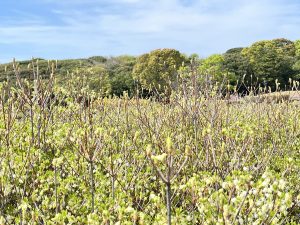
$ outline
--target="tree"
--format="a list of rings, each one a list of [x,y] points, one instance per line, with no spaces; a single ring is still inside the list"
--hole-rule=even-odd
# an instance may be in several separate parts
[[[75,75],[75,80],[76,78],[81,85],[82,83],[82,88],[88,87],[91,90],[93,90],[99,93],[104,96],[110,95],[111,91],[111,85],[109,79],[109,75],[107,70],[101,66],[92,66],[94,67],[78,69],[74,75]]]
[[[107,61],[107,58],[102,56],[91,56],[93,57],[89,57],[88,60],[89,61],[95,64],[104,63]]]
[[[243,48],[239,47],[241,48],[233,48],[228,50],[223,54],[224,60],[224,66],[229,72],[234,73],[236,77],[240,80],[242,79],[245,74],[248,75],[252,74],[251,73],[251,69],[249,63],[249,62],[246,57],[242,54]]]
[[[295,49],[295,62],[293,66],[293,68],[297,75],[294,76],[294,79],[300,79],[300,40],[296,40],[294,43],[296,51]]]
[[[144,88],[150,91],[157,91],[160,93],[164,93],[169,94],[172,88],[172,84],[176,79],[177,71],[182,63],[185,59],[182,54],[178,51],[174,49],[158,49],[143,55],[138,58],[133,70],[133,75],[134,79],[138,80],[142,86]]]
[[[253,72],[253,76],[257,78],[258,82],[266,82],[274,86],[276,80],[283,84],[286,84],[290,78],[294,77],[294,72],[292,68],[293,63],[293,59],[295,55],[295,48],[294,43],[288,40],[284,39],[277,39],[273,40],[261,41],[255,43],[248,48],[245,48],[242,53],[249,61],[251,68]]]
[[[114,95],[121,96],[125,92],[126,92],[130,95],[132,95],[134,91],[134,81],[132,75],[132,71],[136,61],[136,57],[130,56],[125,55],[123,56],[115,57],[110,59],[106,65],[109,74],[111,87],[111,93]]]
[[[300,57],[300,40],[296,40],[294,43],[295,47],[295,53],[296,57]]]
[[[202,61],[200,67],[199,66],[200,74],[203,74],[211,76],[212,80],[212,81],[223,82],[224,80],[225,79],[230,81],[234,81],[236,80],[234,74],[229,72],[224,65],[224,56],[220,54],[214,54],[210,56]]]

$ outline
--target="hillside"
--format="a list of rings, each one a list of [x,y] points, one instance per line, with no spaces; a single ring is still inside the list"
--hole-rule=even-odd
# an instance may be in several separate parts
[[[39,75],[45,79],[49,78],[53,65],[55,76],[59,84],[63,85],[67,80],[76,77],[81,77],[86,76],[89,87],[94,90],[99,91],[101,81],[101,86],[105,86],[104,88],[107,94],[121,95],[125,91],[132,91],[133,81],[131,74],[135,61],[135,57],[131,56],[126,56],[110,57],[106,58],[101,56],[94,56],[89,58],[83,59],[50,60],[40,59],[29,60],[17,62],[20,73],[20,77],[32,80],[33,78],[33,65],[34,67],[34,72],[39,66]],[[11,79],[15,79],[15,73],[13,69],[13,63],[0,64],[0,82],[6,80],[8,76]]]
[[[230,85],[230,90],[233,91],[235,86],[239,86],[237,91],[241,94],[245,94],[249,93],[249,87],[255,87],[256,91],[259,87],[270,89],[273,91],[278,90],[278,86],[282,90],[291,90],[299,87],[300,73],[300,39],[294,42],[286,39],[281,38],[265,41],[258,41],[247,47],[232,48],[221,54],[214,54],[206,58],[201,58],[196,54],[186,55],[175,49],[158,49],[144,54],[137,57],[125,55],[114,57],[109,57],[97,56],[81,59],[51,60],[37,59],[17,62],[21,77],[29,79],[33,79],[32,75],[33,68],[39,66],[39,73],[41,77],[48,78],[53,64],[55,69],[55,75],[59,84],[64,85],[67,80],[77,78],[85,78],[84,82],[89,88],[106,96],[113,95],[121,96],[126,91],[130,96],[139,88],[141,88],[149,93],[170,93],[170,89],[178,85],[178,76],[182,78],[185,82],[189,82],[196,77],[195,82],[199,83],[205,76],[211,84],[225,85],[226,84]],[[14,75],[12,63],[0,65],[0,81],[4,81],[9,77],[14,80]]]

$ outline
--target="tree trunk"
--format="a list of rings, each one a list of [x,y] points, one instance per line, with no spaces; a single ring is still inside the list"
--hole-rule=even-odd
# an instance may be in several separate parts
[[[167,224],[170,225],[171,225],[171,183],[169,182],[167,183],[166,184],[166,195],[167,211],[167,222],[168,220]]]
[[[90,177],[91,181],[90,179],[91,183],[91,202],[92,214],[94,211],[94,191],[95,187],[93,186],[95,186],[94,181],[94,171],[93,173],[94,168],[93,161],[90,161]]]

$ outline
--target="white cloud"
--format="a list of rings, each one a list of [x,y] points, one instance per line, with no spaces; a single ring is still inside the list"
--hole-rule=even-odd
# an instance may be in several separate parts
[[[155,48],[172,47],[188,53],[197,52],[203,55],[224,51],[229,48],[248,45],[257,40],[281,37],[296,39],[300,22],[299,10],[300,4],[281,0],[254,0],[250,1],[240,0],[229,1],[225,0],[201,0],[197,1],[167,0],[150,1],[142,0],[67,0],[63,1],[53,0],[43,0],[44,2],[60,4],[61,7],[52,6],[52,12],[61,23],[49,24],[41,18],[36,18],[35,24],[32,16],[28,15],[22,24],[17,23],[8,25],[0,25],[0,44],[24,43],[40,49],[39,53],[50,51],[52,55],[45,53],[45,55],[60,57],[73,55],[73,57],[97,54],[109,55],[114,54],[139,54]],[[71,7],[66,2],[72,2]],[[87,1],[92,5],[86,6]],[[79,4],[83,7],[73,6]]]

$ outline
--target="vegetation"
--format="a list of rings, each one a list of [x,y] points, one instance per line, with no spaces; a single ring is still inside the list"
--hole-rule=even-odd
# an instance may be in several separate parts
[[[158,49],[137,57],[124,55],[125,56],[112,57],[94,56],[87,59],[78,59],[54,61],[50,60],[39,59],[39,71],[47,79],[50,72],[50,65],[55,61],[56,72],[56,76],[62,87],[72,77],[81,77],[86,76],[89,90],[99,91],[105,96],[122,96],[125,91],[131,97],[138,89],[142,94],[140,95],[144,97],[156,94],[170,95],[172,89],[176,88],[179,69],[184,69],[192,66],[194,71],[196,67],[199,73],[207,75],[209,79],[207,81],[214,83],[216,82],[221,83],[227,82],[231,85],[231,89],[239,83],[237,92],[241,95],[249,94],[251,91],[257,94],[259,87],[264,87],[274,92],[279,87],[283,90],[288,90],[292,88],[289,85],[289,78],[299,82],[300,76],[300,40],[294,42],[282,38],[273,40],[259,41],[248,47],[244,48],[236,48],[230,49],[223,54],[215,54],[203,59],[199,58],[197,54],[186,56],[173,49]],[[0,65],[0,81],[5,81],[8,77],[14,77],[14,71],[11,63]],[[20,76],[32,80],[32,68],[28,67],[32,61],[19,61]],[[100,84],[101,90],[98,89]]]
[[[171,49],[159,49],[153,51],[148,54],[145,54],[139,57],[133,71],[133,77],[140,82],[142,87],[147,89],[147,90],[165,94],[169,95],[172,89],[177,77],[177,71],[181,65],[186,59],[181,55],[179,51]]]
[[[202,60],[195,54],[185,56],[175,49],[158,49],[138,57],[129,56],[109,57],[96,56],[85,59],[63,60],[58,61],[37,59],[0,65],[0,224],[291,224],[300,224],[300,135],[299,106],[300,42],[283,39],[260,41],[246,48],[233,48],[222,54],[215,54]],[[238,96],[248,94],[243,99]]]
[[[39,59],[37,65],[38,65],[41,78],[45,79],[49,79],[49,75],[51,70],[51,66],[54,62],[56,77],[58,81],[58,85],[63,86],[66,84],[69,79],[79,79],[85,77],[85,84],[88,84],[88,88],[97,92],[100,92],[104,95],[114,95],[121,96],[125,90],[129,93],[133,92],[134,88],[134,82],[132,76],[132,72],[135,61],[135,57],[127,56],[123,56],[108,58],[96,56],[85,59],[59,60],[58,61]],[[25,78],[29,80],[33,80],[33,71],[31,61],[22,61],[17,63],[20,71],[20,77]],[[9,77],[14,80],[14,69],[12,63],[0,65],[0,81],[6,81],[8,76]]]
[[[296,50],[295,55],[296,55],[295,62],[293,66],[293,70],[296,71],[296,79],[300,79],[300,40],[296,40],[298,41],[295,41],[295,46]]]
[[[274,101],[247,101],[247,97],[240,101],[225,100],[222,93],[235,95],[238,91],[238,85],[232,88],[215,82],[210,75],[199,73],[198,59],[193,57],[190,63],[178,70],[176,83],[171,90],[166,88],[169,102],[155,101],[155,98],[141,99],[138,91],[132,93],[131,99],[126,93],[120,97],[107,95],[110,90],[118,90],[112,87],[114,74],[118,74],[128,82],[126,88],[134,84],[129,77],[130,67],[141,61],[128,56],[115,59],[94,58],[82,61],[77,70],[69,73],[70,79],[62,80],[58,63],[40,60],[30,62],[25,71],[31,71],[27,78],[23,75],[23,64],[12,63],[13,72],[6,70],[6,77],[0,87],[0,224],[191,224],[287,224],[294,225],[300,223],[300,117],[299,102],[284,98]],[[294,94],[299,93],[299,81],[290,79],[289,84]],[[164,64],[160,59],[156,68],[161,69],[165,65],[175,65],[171,59],[171,64]],[[216,62],[225,62],[222,57],[218,56]],[[177,57],[181,57],[178,52],[170,51]],[[214,62],[201,65],[215,66]],[[163,56],[159,50],[154,55]],[[122,64],[122,70],[114,65]],[[46,65],[43,70],[39,63]],[[172,73],[174,67],[168,66]],[[258,88],[259,93],[265,90]]]
[[[257,42],[250,47],[243,50],[243,54],[248,58],[253,74],[259,82],[264,82],[266,86],[268,84],[274,84],[276,79],[281,83],[286,84],[289,78],[294,78],[294,72],[292,68],[294,62],[295,56],[295,47],[293,42],[283,39],[276,39],[271,41],[263,41]]]

